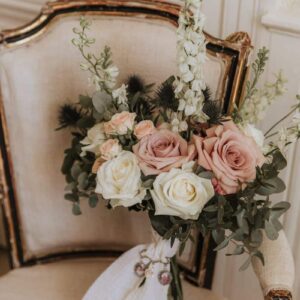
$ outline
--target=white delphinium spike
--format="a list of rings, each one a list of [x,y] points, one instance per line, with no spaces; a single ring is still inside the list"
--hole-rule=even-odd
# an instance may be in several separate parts
[[[183,119],[182,113],[179,113],[173,112],[171,116],[171,130],[174,132],[178,133],[186,131],[188,129],[188,125],[186,121],[184,120]]]
[[[202,110],[203,108],[204,96],[203,91],[206,87],[204,77],[203,66],[206,59],[206,42],[203,30],[205,18],[201,11],[202,0],[186,0],[179,17],[179,26],[177,32],[177,55],[179,75],[175,82],[175,92],[176,96],[179,100],[179,106],[178,110],[184,112],[186,116],[191,116],[195,118],[199,121],[206,121],[207,117]]]
[[[276,76],[276,81],[273,83],[268,83],[261,89],[256,90],[251,97],[246,99],[239,113],[243,121],[243,123],[247,123],[256,124],[264,118],[266,114],[266,110],[277,98],[285,93],[286,89],[285,85],[286,81],[283,76],[282,72],[279,72]]]
[[[121,84],[123,85],[119,88],[112,91],[112,95],[118,105],[123,105],[128,106],[127,90],[127,86],[125,84]]]

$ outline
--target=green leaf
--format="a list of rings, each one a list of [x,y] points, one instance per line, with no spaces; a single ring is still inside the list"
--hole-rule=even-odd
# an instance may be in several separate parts
[[[67,194],[66,195],[65,193],[64,198],[69,201],[76,202],[78,201],[78,196],[77,194],[69,193]]]
[[[285,201],[282,201],[278,203],[274,205],[273,205],[271,209],[274,210],[283,210],[284,212],[288,210],[291,206],[291,204],[290,203]]]
[[[272,223],[275,228],[278,232],[282,230],[283,228],[283,226],[281,222],[277,219],[272,219]]]
[[[216,205],[212,205],[205,207],[203,210],[203,211],[208,212],[217,212],[218,210],[218,206]]]
[[[99,199],[97,195],[98,194],[92,194],[89,198],[89,204],[91,208],[95,208],[97,205],[99,201]]]
[[[79,188],[84,190],[88,185],[89,181],[88,183],[88,173],[84,172],[80,173],[80,174],[77,179],[79,186]]]
[[[214,174],[212,172],[208,171],[203,171],[205,172],[200,172],[198,175],[199,177],[211,180],[212,179],[214,178]]]
[[[71,176],[76,180],[77,180],[81,172],[81,169],[79,164],[77,163],[76,163],[72,166],[71,171]]]
[[[279,234],[272,222],[266,220],[265,223],[265,230],[267,237],[271,240],[276,240],[278,238]]]
[[[92,98],[92,102],[94,107],[98,113],[103,114],[107,111],[105,110],[109,110],[109,108],[112,104],[112,96],[107,93],[103,91],[99,91],[94,94]]]
[[[214,250],[214,251],[218,251],[228,246],[229,243],[233,235],[229,235],[231,236],[227,237],[219,244],[218,245]]]
[[[76,202],[73,204],[73,206],[72,210],[73,214],[77,216],[82,214],[79,204]]]
[[[272,163],[277,170],[281,170],[285,168],[286,168],[287,164],[287,161],[283,154],[279,151],[276,151],[273,155],[273,159]]]
[[[77,183],[76,182],[72,182],[66,185],[68,186],[65,187],[65,191],[72,191],[75,187],[76,189]]]
[[[92,98],[88,96],[80,95],[79,97],[79,101],[82,107],[87,108],[91,108],[93,106],[92,99]]]
[[[142,182],[142,186],[147,189],[151,189],[153,185],[154,179],[150,178],[152,179],[147,179],[147,180]]]
[[[243,271],[247,269],[250,265],[251,263],[251,258],[252,258],[249,254],[249,257],[247,259],[240,268],[239,271]]]
[[[225,238],[225,230],[223,229],[214,229],[216,230],[212,230],[212,236],[214,240],[217,243],[215,244],[219,244],[223,242]]]
[[[253,257],[255,257],[259,258],[263,265],[265,265],[265,262],[263,254],[261,251],[257,250],[257,251],[251,253],[252,258]]]
[[[77,121],[76,125],[80,128],[85,129],[86,129],[90,128],[94,126],[95,122],[94,118],[90,116],[86,116]]]
[[[277,193],[279,193],[283,192],[286,188],[285,183],[278,177],[274,177],[276,178],[273,178],[263,181],[261,186],[257,189],[256,193],[260,195],[264,195],[265,196]]]
[[[72,167],[75,160],[76,159],[72,153],[68,153],[65,157],[61,168],[61,172],[65,175],[69,173],[69,172]]]
[[[261,244],[263,236],[262,233],[263,232],[259,229],[257,229],[251,232],[251,242],[259,245]]]
[[[226,256],[230,256],[239,255],[243,254],[245,252],[244,247],[243,245],[237,245],[234,251],[231,253],[226,254]]]

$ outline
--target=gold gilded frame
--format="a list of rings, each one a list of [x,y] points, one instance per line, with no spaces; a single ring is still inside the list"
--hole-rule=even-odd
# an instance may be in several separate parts
[[[167,21],[176,26],[180,7],[179,5],[168,3],[162,0],[138,0],[134,1],[124,0],[86,0],[84,1],[63,1],[51,2],[45,5],[39,15],[30,23],[22,27],[12,30],[5,30],[0,33],[0,50],[20,46],[31,42],[48,30],[52,20],[71,14],[76,15],[89,14],[96,15],[136,17],[150,19],[156,19]],[[248,69],[248,57],[252,48],[249,36],[245,33],[240,32],[231,35],[225,40],[218,39],[208,34],[206,36],[208,43],[207,47],[209,54],[219,58],[223,60],[225,67],[225,75],[222,83],[220,96],[225,112],[231,112],[235,105],[239,105],[242,96]],[[18,217],[18,204],[14,180],[13,166],[10,153],[8,132],[5,119],[5,114],[0,92],[0,116],[1,120],[0,124],[1,146],[0,169],[0,198],[2,199],[5,215],[8,238],[10,245],[12,266],[17,267],[38,262],[37,260],[31,261],[25,261],[23,257],[22,242],[20,237]],[[199,271],[199,278],[194,279],[190,276],[191,280],[195,281],[199,284],[209,287],[211,283],[211,279],[204,283],[204,278],[207,268],[206,260],[208,255],[209,239],[205,239],[203,246],[204,250],[200,256],[201,263]],[[64,253],[49,257],[44,257],[39,260],[43,261],[68,255],[73,253]]]

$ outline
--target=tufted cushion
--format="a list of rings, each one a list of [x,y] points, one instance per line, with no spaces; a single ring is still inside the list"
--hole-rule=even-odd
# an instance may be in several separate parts
[[[1,88],[7,122],[14,173],[17,198],[18,215],[20,222],[21,236],[25,260],[49,254],[76,249],[126,249],[133,245],[149,241],[150,237],[148,218],[140,214],[129,213],[125,210],[117,209],[113,213],[102,207],[90,209],[86,203],[82,203],[83,215],[78,217],[72,216],[70,203],[63,200],[65,182],[60,172],[60,168],[63,158],[63,150],[70,144],[70,132],[56,132],[58,107],[67,101],[76,102],[79,94],[88,92],[88,74],[80,70],[79,65],[82,60],[78,50],[70,43],[73,37],[72,28],[78,25],[79,16],[55,17],[45,32],[28,43],[8,48],[2,47],[0,54],[0,76]],[[114,54],[113,59],[120,69],[120,81],[124,81],[130,74],[137,73],[143,76],[148,82],[161,82],[176,72],[176,28],[167,21],[132,17],[111,17],[98,15],[88,17],[93,19],[93,25],[90,34],[98,39],[95,49],[101,49],[106,45],[111,45]],[[212,57],[206,67],[206,77],[214,95],[222,79],[224,68],[222,61]]]
[[[0,290],[1,300],[76,300],[80,300],[93,282],[114,259],[108,258],[87,258],[85,259],[76,259],[68,260],[29,267],[14,270],[0,278]],[[207,300],[222,300],[210,291],[195,287],[184,281],[184,289],[185,299],[194,300],[204,299]]]

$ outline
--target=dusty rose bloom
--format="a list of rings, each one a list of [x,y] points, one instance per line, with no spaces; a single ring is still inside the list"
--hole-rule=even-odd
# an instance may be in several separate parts
[[[211,170],[214,174],[216,178],[212,182],[216,191],[220,194],[230,194],[235,193],[239,190],[240,184],[250,182],[254,180],[256,176],[256,166],[262,166],[265,160],[264,156],[253,139],[242,133],[232,121],[222,123],[222,125],[215,126],[206,130],[207,137],[194,136],[193,140],[196,146],[198,153],[198,164],[208,170]]]
[[[133,146],[133,152],[138,158],[140,167],[143,172],[146,176],[151,175],[155,175],[159,174],[163,172],[167,172],[173,168],[177,168],[182,166],[185,163],[195,158],[196,153],[196,149],[194,144],[189,144],[178,134],[172,132],[166,129],[162,129],[155,132],[142,138],[139,143]]]

